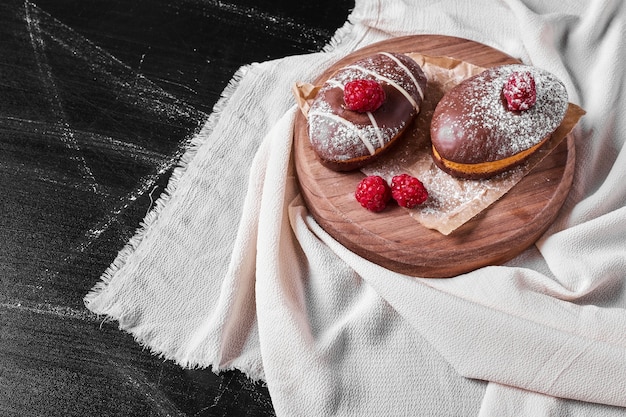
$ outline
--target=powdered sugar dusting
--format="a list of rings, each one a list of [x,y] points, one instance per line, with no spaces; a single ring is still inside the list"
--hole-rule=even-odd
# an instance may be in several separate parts
[[[379,143],[378,141],[379,147],[383,147],[384,145],[384,138],[379,127],[377,122],[372,112],[368,111],[366,113],[378,137]]]
[[[386,54],[374,54],[339,70],[321,87],[307,114],[310,141],[314,149],[324,161],[348,161],[373,154],[386,146],[403,130],[418,111],[422,99],[420,93],[419,84],[414,82],[407,72],[410,65],[403,63],[404,69],[399,67],[397,62],[404,62],[396,56],[394,60]],[[343,109],[343,88],[347,83],[357,79],[373,79],[401,93],[393,95],[387,94],[388,103],[384,103],[381,110],[360,115]],[[415,74],[412,79],[424,81],[424,74]],[[406,103],[397,103],[403,96]]]
[[[312,106],[307,115],[309,124],[311,140],[312,142],[319,138],[333,138],[333,141],[320,141],[315,143],[322,157],[333,158],[339,161],[345,161],[354,158],[354,149],[365,148],[368,154],[373,155],[380,144],[394,136],[405,127],[405,122],[395,127],[382,127],[378,125],[371,125],[359,126],[335,114],[328,103],[320,102],[318,106]]]
[[[393,157],[388,157],[362,168],[361,171],[366,175],[378,175],[390,182],[392,177],[403,173],[407,173],[420,179],[429,193],[429,198],[421,205],[409,211],[410,215],[426,227],[436,229],[444,234],[448,234],[469,220],[487,206],[501,197],[518,182],[522,179],[525,173],[525,166],[517,167],[497,176],[483,180],[462,180],[449,175],[436,166],[431,157],[428,136],[418,131],[414,131],[410,139],[393,152]]]
[[[365,75],[370,75],[379,80],[387,83],[395,88],[409,101],[416,111],[419,111],[419,106],[416,101],[406,89],[397,83],[392,79],[386,76],[384,76],[378,71],[369,70],[363,67],[359,66],[351,66],[346,69],[355,69],[362,72]]]
[[[324,112],[314,111],[309,113],[309,117],[327,119],[327,122],[333,124],[338,124],[338,126],[343,126],[348,131],[352,131],[356,132],[357,136],[368,150],[371,155],[375,154],[375,150],[370,139],[365,136],[354,124],[345,119],[330,112]],[[378,131],[377,126],[374,126],[376,132],[378,137],[382,137]]]
[[[385,52],[382,52],[381,54],[395,61],[398,66],[403,69],[410,78],[415,86],[421,98],[423,99],[424,95],[424,93],[422,88],[412,72],[397,58],[393,55],[389,53]]]
[[[466,81],[451,91],[449,95],[442,99],[433,118],[433,126],[438,126],[439,135],[433,138],[433,143],[443,157],[452,161],[464,163],[477,163],[502,159],[511,156],[528,149],[539,143],[559,126],[567,110],[568,96],[564,86],[554,75],[535,67],[524,65],[507,65],[489,69]],[[524,111],[509,111],[502,94],[502,89],[513,72],[529,72],[535,80],[537,97],[535,105]]]

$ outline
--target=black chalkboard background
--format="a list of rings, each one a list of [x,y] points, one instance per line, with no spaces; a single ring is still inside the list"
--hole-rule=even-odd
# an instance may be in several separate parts
[[[240,65],[320,50],[346,20],[354,1],[326,0],[305,3],[269,0],[46,0],[36,1],[3,0],[0,4],[0,416],[274,416],[268,390],[234,371],[216,375],[211,370],[184,370],[149,353],[113,323],[103,321],[86,310],[82,300],[134,232],[165,185],[187,142],[202,125],[227,83]]]

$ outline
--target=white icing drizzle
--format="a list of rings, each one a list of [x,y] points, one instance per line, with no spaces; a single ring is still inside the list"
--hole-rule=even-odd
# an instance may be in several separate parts
[[[331,78],[326,83],[330,88],[334,87],[339,88],[343,91],[344,89],[344,85],[340,82],[336,80]]]
[[[378,54],[370,58],[361,60],[343,68],[325,82],[308,112],[309,132],[313,146],[322,159],[331,162],[352,161],[356,157],[374,156],[377,150],[385,148],[404,128],[408,120],[401,116],[397,121],[393,118],[389,119],[389,112],[383,112],[380,117],[377,112],[366,112],[356,118],[359,122],[351,120],[354,115],[342,114],[341,102],[345,85],[350,81],[362,78],[374,79],[389,86],[400,94],[387,90],[394,99],[408,119],[414,111],[419,112],[423,92],[419,84],[420,76],[411,74],[409,64],[403,65],[403,61],[398,62],[398,57]],[[391,123],[389,127],[382,123]],[[363,119],[367,116],[367,122]]]
[[[379,147],[384,148],[385,144],[382,132],[372,112],[366,112],[367,115],[374,129],[376,134],[379,141]],[[346,125],[350,125],[350,127],[356,131],[360,138],[368,149],[369,153],[374,155],[374,149],[369,147],[368,145],[370,142],[363,137],[359,132],[358,128],[347,120],[343,119],[345,123],[342,124]],[[334,79],[329,79],[326,84],[331,88],[338,88],[344,91],[344,84]],[[319,111],[315,113],[318,115],[322,115],[322,112]]]
[[[347,120],[339,116],[329,112],[317,111],[309,111],[308,117],[318,116],[327,118],[344,125],[350,129],[355,131],[371,155],[375,155],[375,150],[373,146],[367,138],[365,138],[358,128],[354,124]],[[380,132],[377,127],[377,132],[379,136],[379,140],[381,139]]]
[[[380,129],[374,116],[371,112],[367,111],[367,115],[371,123],[374,128],[379,141],[379,145],[381,148],[384,147],[384,139],[382,135],[381,129]]]
[[[411,79],[413,82],[419,94],[422,99],[424,98],[424,93],[417,80],[409,68],[406,67],[402,62],[402,61],[395,56],[387,52],[380,52],[380,54],[389,58],[393,60],[398,66],[404,70]]]
[[[373,76],[391,85],[404,95],[414,108],[415,108],[416,112],[419,112],[419,106],[410,94],[401,86],[391,79],[382,75],[375,71],[370,70],[361,66],[356,65],[352,65],[345,68],[357,69],[357,70]]]

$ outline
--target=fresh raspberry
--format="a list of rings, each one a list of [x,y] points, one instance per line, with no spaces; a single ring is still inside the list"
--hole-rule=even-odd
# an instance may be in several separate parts
[[[365,79],[357,79],[347,83],[344,88],[344,102],[351,111],[362,112],[374,111],[382,105],[385,99],[385,93],[382,87],[377,81]]]
[[[408,208],[412,208],[424,202],[428,197],[428,193],[421,181],[413,176],[406,174],[402,174],[392,177],[391,188],[392,197],[397,201],[400,206]]]
[[[508,109],[512,111],[522,111],[530,109],[536,103],[536,87],[534,79],[530,72],[513,72],[509,77],[503,88],[503,93],[507,101]]]
[[[374,212],[379,212],[383,210],[391,197],[391,191],[386,181],[381,176],[368,176],[361,180],[357,186],[355,193],[356,200],[365,208]]]

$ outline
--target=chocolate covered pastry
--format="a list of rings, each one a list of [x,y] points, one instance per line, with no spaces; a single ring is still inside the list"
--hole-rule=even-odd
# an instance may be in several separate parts
[[[357,169],[371,162],[387,150],[405,131],[419,112],[426,88],[426,77],[420,66],[411,58],[403,54],[381,52],[359,60],[340,69],[322,85],[310,107],[307,114],[309,139],[316,154],[324,165],[336,171],[345,171]],[[343,95],[351,87],[350,94]]]
[[[568,107],[568,96],[564,85],[553,74],[532,66],[512,64],[489,68],[479,74],[465,80],[447,92],[437,105],[430,125],[433,157],[436,164],[443,170],[454,176],[474,179],[489,178],[524,162],[546,142],[562,122]]]

